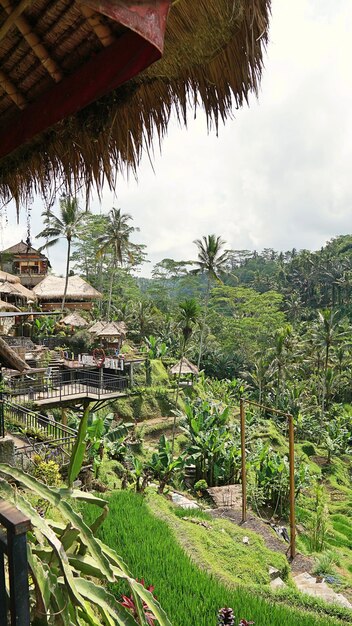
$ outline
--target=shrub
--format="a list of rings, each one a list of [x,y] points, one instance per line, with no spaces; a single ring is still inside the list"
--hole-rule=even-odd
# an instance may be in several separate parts
[[[42,482],[50,486],[59,486],[62,481],[60,473],[60,469],[58,464],[52,460],[46,460],[39,455],[35,455],[33,458],[34,467],[33,472],[33,476],[37,478]]]

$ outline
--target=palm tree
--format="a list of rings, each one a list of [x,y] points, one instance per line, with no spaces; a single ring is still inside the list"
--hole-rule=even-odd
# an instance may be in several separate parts
[[[178,323],[181,333],[180,365],[178,374],[176,395],[175,404],[176,409],[174,414],[172,438],[172,456],[174,452],[174,447],[176,424],[176,413],[179,395],[180,381],[183,359],[185,355],[187,345],[192,335],[193,329],[199,317],[199,306],[195,299],[191,298],[183,301],[179,305]]]
[[[198,249],[198,259],[192,263],[198,267],[192,272],[198,274],[206,274],[207,278],[207,282],[204,313],[203,317],[200,341],[199,355],[197,364],[199,370],[202,353],[209,299],[211,280],[216,280],[221,281],[220,274],[225,271],[229,260],[229,250],[222,251],[225,242],[221,237],[213,235],[204,236],[200,239],[194,241]]]
[[[77,228],[83,218],[85,213],[79,209],[77,198],[72,198],[69,196],[63,195],[60,199],[59,203],[60,211],[60,217],[56,216],[50,209],[42,213],[45,228],[35,237],[38,238],[42,237],[47,239],[47,243],[39,248],[40,251],[53,246],[62,238],[67,239],[66,271],[64,291],[61,308],[61,313],[64,309],[68,284],[69,271],[71,251],[71,240],[77,236]]]
[[[109,213],[107,223],[107,232],[97,238],[99,246],[98,256],[112,251],[111,270],[107,318],[110,319],[113,284],[114,284],[115,272],[117,265],[123,266],[127,262],[133,263],[135,253],[140,252],[140,246],[130,243],[130,234],[139,230],[128,223],[133,219],[131,215],[122,213],[120,209],[112,208]]]

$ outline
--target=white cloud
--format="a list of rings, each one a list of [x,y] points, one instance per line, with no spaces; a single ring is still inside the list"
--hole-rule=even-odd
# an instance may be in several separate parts
[[[219,129],[219,137],[206,134],[206,122],[203,114],[190,122],[188,130],[180,130],[174,121],[162,146],[162,157],[156,153],[153,172],[146,155],[140,169],[138,184],[131,178],[126,182],[119,176],[116,197],[107,190],[103,197],[103,212],[116,205],[133,215],[135,225],[141,228],[138,240],[147,244],[150,260],[154,263],[167,256],[178,259],[195,257],[194,239],[212,232],[222,235],[231,246],[238,248],[318,248],[333,235],[351,231],[350,213],[352,194],[350,187],[350,166],[352,154],[352,73],[350,65],[351,49],[352,3],[348,0],[294,0],[273,0],[273,16],[267,58],[258,102],[253,98],[249,109],[236,110],[236,119]],[[55,269],[63,272],[63,254],[53,248],[50,256]],[[33,232],[38,232],[40,209],[38,204],[33,210]],[[11,234],[14,244],[19,235],[17,230]],[[91,208],[100,209],[96,200]]]

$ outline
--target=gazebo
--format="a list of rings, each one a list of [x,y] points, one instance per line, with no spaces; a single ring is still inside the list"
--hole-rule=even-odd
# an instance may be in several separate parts
[[[95,336],[101,340],[103,346],[109,349],[114,350],[120,350],[123,340],[126,336],[127,331],[126,326],[123,322],[113,322],[115,321],[103,323],[101,322],[96,322],[96,328],[94,332]],[[89,331],[92,332],[92,327]]]
[[[78,313],[74,312],[67,315],[62,319],[61,319],[60,323],[73,328],[83,328],[87,326],[88,326],[88,322]]]
[[[199,372],[197,366],[192,363],[185,357],[184,357],[180,360],[173,366],[169,370],[171,375],[176,376],[188,377],[188,375],[191,375],[191,382],[195,376],[198,376]]]
[[[216,127],[236,109],[247,103],[250,92],[257,93],[263,62],[263,50],[268,39],[270,0],[81,0],[40,0],[33,2],[23,0],[16,4],[2,3],[0,9],[0,83],[0,197],[2,201],[29,202],[35,192],[49,200],[63,180],[68,191],[84,187],[88,193],[94,185],[100,192],[105,182],[114,187],[116,170],[127,168],[136,170],[143,151],[149,148],[154,138],[160,141],[167,131],[171,110],[175,111],[180,122],[186,123],[189,109],[204,108],[209,128]]]

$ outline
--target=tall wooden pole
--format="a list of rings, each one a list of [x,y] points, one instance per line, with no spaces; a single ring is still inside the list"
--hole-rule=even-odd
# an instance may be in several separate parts
[[[247,481],[246,472],[246,460],[245,437],[245,415],[244,400],[240,398],[240,418],[241,440],[241,465],[242,487],[242,523],[246,522],[247,512],[247,490],[246,479]]]
[[[293,416],[289,414],[288,418],[289,426],[289,463],[290,485],[290,553],[291,559],[294,559],[296,554],[296,548],[295,535],[296,531],[295,526],[295,492],[294,459],[294,429]]]

